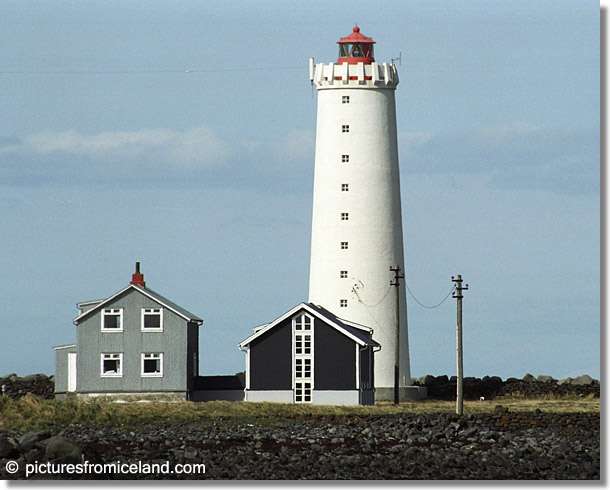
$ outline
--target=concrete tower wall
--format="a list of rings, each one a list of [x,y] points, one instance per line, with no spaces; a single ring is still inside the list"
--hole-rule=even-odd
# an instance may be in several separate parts
[[[383,347],[375,356],[375,384],[379,398],[391,398],[391,393],[386,390],[394,386],[395,288],[388,289],[393,275],[388,268],[397,264],[404,269],[404,260],[394,91],[398,80],[395,65],[347,65],[331,65],[318,64],[312,71],[312,78],[318,89],[318,99],[309,301],[323,306],[342,318],[374,328],[374,337]],[[402,386],[410,385],[410,374],[404,281],[399,290],[401,346],[400,375]]]

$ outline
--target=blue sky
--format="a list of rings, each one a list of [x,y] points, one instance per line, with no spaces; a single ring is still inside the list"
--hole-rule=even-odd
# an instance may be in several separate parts
[[[354,23],[376,41],[376,59],[382,62],[401,56],[397,102],[407,284],[422,304],[437,304],[451,288],[451,275],[461,274],[470,285],[464,300],[465,376],[547,374],[557,377],[600,374],[599,5],[592,2],[544,1],[384,2],[372,9],[369,2],[283,2],[42,1],[6,0],[0,4],[0,101],[0,214],[1,340],[0,374],[54,373],[54,346],[75,341],[76,302],[108,297],[127,285],[138,260],[148,286],[205,319],[200,335],[201,374],[226,374],[244,370],[244,356],[236,347],[258,325],[272,320],[307,298],[315,133],[316,102],[308,77],[308,59],[329,63],[337,58],[336,41],[350,33]],[[412,375],[455,374],[455,299],[435,309],[424,309],[408,296]]]

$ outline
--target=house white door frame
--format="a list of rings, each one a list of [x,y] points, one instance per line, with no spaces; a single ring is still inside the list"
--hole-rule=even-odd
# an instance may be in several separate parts
[[[67,392],[75,392],[77,384],[77,353],[68,353],[68,383]]]

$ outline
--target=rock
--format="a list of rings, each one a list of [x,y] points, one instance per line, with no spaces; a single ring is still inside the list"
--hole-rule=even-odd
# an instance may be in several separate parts
[[[535,382],[536,380],[536,379],[532,374],[528,373],[523,377],[523,381],[528,382]]]
[[[60,436],[53,436],[48,441],[46,445],[45,457],[50,461],[61,463],[80,463],[82,458],[82,450],[73,443]]]
[[[571,380],[570,383],[572,385],[588,385],[593,383],[593,379],[588,375],[585,374]]]
[[[556,381],[552,376],[546,375],[540,375],[536,378],[537,380],[537,381],[546,383],[547,382],[552,382]]]
[[[32,431],[24,433],[18,440],[19,446],[19,451],[24,453],[28,451],[33,448],[36,444],[44,439],[48,438],[51,435],[47,432]]]
[[[4,437],[0,436],[0,459],[10,458],[16,456],[17,452],[17,448],[11,443],[8,437]]]

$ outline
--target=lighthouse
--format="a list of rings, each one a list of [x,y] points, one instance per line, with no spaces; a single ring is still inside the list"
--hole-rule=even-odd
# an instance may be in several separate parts
[[[355,27],[350,35],[339,40],[339,56],[336,63],[315,63],[310,59],[310,78],[318,93],[309,292],[310,302],[324,307],[342,319],[373,328],[373,336],[382,347],[375,355],[374,378],[377,400],[392,400],[394,391],[397,308],[399,321],[399,381],[401,398],[411,398],[411,384],[405,287],[398,287],[398,295],[390,283],[393,278],[390,267],[400,266],[404,272],[404,260],[395,99],[395,91],[399,81],[395,63],[376,63],[374,56],[374,40],[360,33],[359,27]]]

